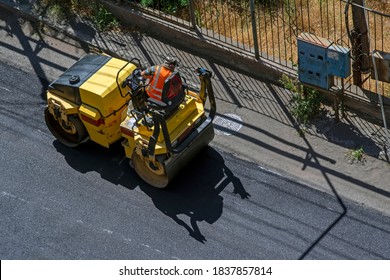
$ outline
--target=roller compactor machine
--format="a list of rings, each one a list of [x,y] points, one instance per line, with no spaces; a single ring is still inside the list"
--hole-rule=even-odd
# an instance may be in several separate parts
[[[188,88],[179,73],[175,72],[166,80],[161,101],[150,99],[144,91],[149,82],[141,77],[142,68],[139,60],[135,58],[128,61],[101,54],[88,54],[78,61],[50,84],[47,90],[47,106],[45,110],[45,121],[52,134],[63,144],[71,148],[76,147],[87,141],[92,141],[102,146],[109,148],[111,144],[121,141],[130,165],[143,180],[154,187],[161,188],[168,186],[172,179],[206,146],[211,142],[214,136],[214,130],[212,122],[216,112],[216,105],[211,80],[211,72],[203,68],[194,69],[199,78],[200,84],[199,92]],[[205,110],[207,100],[209,104],[208,114]]]

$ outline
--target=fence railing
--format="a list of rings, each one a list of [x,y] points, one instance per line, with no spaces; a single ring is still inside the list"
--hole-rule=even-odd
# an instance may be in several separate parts
[[[147,12],[190,29],[196,29],[204,37],[219,42],[225,47],[240,51],[257,58],[261,57],[292,69],[296,69],[298,59],[297,44],[297,36],[303,32],[308,32],[331,40],[339,45],[361,51],[352,53],[354,75],[345,80],[347,86],[353,84],[358,86],[355,94],[364,94],[361,90],[376,91],[376,85],[369,69],[359,62],[366,62],[373,50],[390,52],[390,2],[379,0],[238,0],[140,0],[126,1]],[[367,20],[367,30],[363,32],[357,28],[357,23],[362,17]],[[380,82],[381,92],[385,95],[390,95],[390,84]],[[360,38],[365,36],[369,44],[368,49],[362,51]],[[366,2],[366,7],[360,4]],[[360,81],[356,80],[360,74]]]

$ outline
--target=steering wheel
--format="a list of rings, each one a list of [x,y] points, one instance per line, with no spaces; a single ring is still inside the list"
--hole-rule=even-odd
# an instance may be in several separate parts
[[[148,85],[149,83],[145,84],[146,79],[143,78],[141,74],[141,69],[137,68],[136,68],[128,78],[122,83],[121,87],[124,88],[127,86],[129,86],[132,91],[138,90],[140,87],[144,87]]]

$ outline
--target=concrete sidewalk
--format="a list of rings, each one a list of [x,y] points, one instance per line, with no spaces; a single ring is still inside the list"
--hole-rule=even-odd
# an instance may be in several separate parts
[[[52,81],[86,52],[92,49],[99,49],[126,59],[139,58],[144,65],[159,63],[168,53],[180,59],[180,71],[190,85],[197,87],[198,79],[192,70],[201,66],[213,71],[213,84],[217,99],[216,136],[211,146],[234,154],[243,159],[257,163],[259,167],[284,175],[318,189],[344,197],[378,210],[390,216],[390,167],[383,150],[385,142],[385,132],[383,128],[354,113],[348,112],[346,117],[336,124],[330,107],[327,114],[319,119],[303,134],[288,109],[291,96],[289,92],[271,81],[257,79],[251,76],[234,70],[212,59],[207,59],[193,54],[190,47],[186,50],[177,48],[159,40],[136,31],[120,32],[100,32],[94,28],[93,24],[83,19],[78,19],[63,25],[33,15],[30,1],[0,0],[0,54],[6,49],[13,51],[11,56],[2,55],[1,61],[13,61],[13,64],[27,71],[33,71],[44,80]],[[361,147],[366,151],[365,161],[351,164],[347,155],[351,150]],[[15,20],[16,15],[37,23],[32,24]]]

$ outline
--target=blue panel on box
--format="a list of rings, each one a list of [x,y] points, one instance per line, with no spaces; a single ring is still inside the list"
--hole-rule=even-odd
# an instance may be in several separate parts
[[[321,88],[328,89],[332,86],[333,82],[333,78],[323,73],[310,71],[310,70],[307,71],[299,69],[298,74],[298,78],[300,82],[316,86]]]
[[[327,61],[328,67],[327,65],[329,75],[337,76],[343,78],[345,78],[351,75],[351,67],[350,50],[347,48],[338,45],[332,44],[327,50]]]
[[[305,70],[318,71],[322,71],[324,66],[326,67],[326,49],[323,48],[306,42],[298,41],[298,55],[299,67]]]

